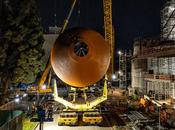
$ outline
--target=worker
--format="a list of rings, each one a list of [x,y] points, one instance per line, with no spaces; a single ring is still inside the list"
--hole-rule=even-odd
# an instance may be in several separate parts
[[[39,121],[43,122],[45,118],[45,110],[44,110],[42,105],[38,105],[40,106],[37,106],[37,112]]]
[[[36,110],[36,108],[34,104],[32,104],[32,109],[31,116],[33,116],[35,114]]]
[[[53,109],[52,105],[50,105],[47,112],[48,114],[48,119],[51,119],[53,115]]]

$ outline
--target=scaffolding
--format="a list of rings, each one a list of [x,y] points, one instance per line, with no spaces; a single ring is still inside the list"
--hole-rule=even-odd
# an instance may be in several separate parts
[[[156,80],[150,79],[148,80],[149,79],[145,80],[146,88],[146,95],[148,95],[148,96],[153,98],[157,100],[168,100],[169,98],[173,98],[174,100],[175,96],[175,84],[173,82],[162,80]]]
[[[168,0],[165,4],[164,8],[161,11],[161,23],[162,39],[171,40],[175,40],[175,0]]]
[[[166,57],[162,58],[148,58],[147,61],[147,73],[149,74],[145,74],[145,84],[146,94],[153,97],[157,100],[166,100],[170,98],[174,98],[174,91],[175,87],[174,84],[175,76],[174,78],[175,72],[174,74],[175,69],[173,65],[174,63],[175,57]]]
[[[147,60],[147,64],[148,72],[154,74],[158,74],[171,75],[175,75],[175,57],[163,57],[159,58],[148,58]]]
[[[121,52],[119,55],[119,86],[122,88],[128,88],[131,84],[131,60],[132,54],[130,50],[128,51],[130,52],[124,51],[126,52]]]

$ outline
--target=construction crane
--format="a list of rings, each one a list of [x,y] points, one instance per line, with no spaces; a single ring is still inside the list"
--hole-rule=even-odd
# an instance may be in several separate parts
[[[107,41],[110,45],[110,56],[111,58],[110,63],[107,74],[108,75],[108,79],[111,80],[112,76],[113,73],[114,75],[114,31],[112,21],[112,0],[103,0],[104,17],[104,27],[105,37],[106,43]]]
[[[107,76],[103,77],[106,73],[108,69],[108,72],[108,77],[111,77],[114,69],[112,63],[109,62],[111,58],[113,60],[112,55],[113,53],[113,44],[112,13],[112,5],[111,0],[104,0],[104,5],[105,35],[105,39],[97,32],[90,29],[80,28],[76,28],[69,30],[65,32],[64,31],[68,23],[68,19],[70,18],[72,11],[75,5],[76,0],[74,0],[71,10],[64,24],[60,34],[55,43],[51,51],[51,55],[48,62],[45,70],[39,83],[38,88],[38,93],[44,93],[52,91],[49,86],[43,90],[42,87],[48,76],[51,69],[52,68],[56,75],[64,82],[70,86],[74,94],[71,100],[67,100],[59,96],[57,89],[57,84],[55,79],[54,84],[54,100],[64,105],[66,109],[64,109],[59,118],[58,123],[70,124],[72,123],[74,124],[77,120],[77,116],[74,115],[80,112],[87,112],[83,116],[83,121],[89,120],[85,123],[89,123],[91,124],[96,123],[100,123],[102,120],[102,116],[99,109],[95,107],[107,99]],[[86,90],[90,88],[93,84],[97,82],[104,78],[104,84],[101,96],[97,97],[93,100],[87,99],[89,95],[87,95]],[[68,115],[67,120],[70,115],[72,111],[73,118],[71,123],[69,120],[65,121],[65,116]],[[81,97],[84,101],[80,103],[75,101],[78,101],[78,90],[80,94],[81,92]],[[49,77],[49,83],[51,78],[50,78],[51,74]],[[107,68],[110,64],[110,69]],[[90,117],[91,114],[95,114]],[[95,116],[95,118],[92,122],[92,120]],[[103,63],[100,61],[104,61]]]
[[[37,90],[35,91],[30,91],[29,89],[29,93],[34,92],[40,94],[52,93],[53,91],[50,86],[51,76],[51,69],[50,56],[49,58],[45,68],[41,78],[37,87]],[[58,35],[58,36],[62,33],[63,33],[67,26],[69,22],[69,20],[71,16],[77,1],[78,0],[73,0],[71,7],[65,20],[64,21],[64,22],[60,31]],[[45,83],[47,79],[48,77],[48,82],[47,87],[45,84]],[[49,78],[48,76],[49,74]],[[44,85],[45,87],[43,87]]]
[[[110,45],[110,56],[111,58],[109,68],[107,73],[109,81],[111,79],[112,75],[113,73],[114,75],[114,39],[113,37],[114,33],[112,23],[112,0],[103,0],[104,17],[104,27],[105,35],[105,39]],[[40,80],[38,87],[38,93],[49,93],[53,91],[50,88],[49,83],[48,83],[47,87],[43,89],[43,87],[42,87],[44,84],[46,80],[48,75],[49,75],[51,67],[50,60],[50,58],[47,64],[44,72]],[[72,3],[72,5],[68,14],[67,18],[65,20],[61,30],[60,33],[63,33],[66,28],[70,18],[73,10],[77,1],[78,0],[74,0]],[[51,74],[50,74],[48,82],[49,82],[50,82],[51,76]]]
[[[38,86],[38,92],[41,93],[48,93],[52,92],[52,90],[49,85],[50,85],[51,75],[51,71],[50,73],[51,68],[50,57],[46,66],[46,68],[42,76]],[[59,33],[59,34],[63,33],[67,26],[69,22],[69,20],[71,16],[77,1],[78,0],[74,0],[72,3],[70,10],[65,20],[64,21],[63,25]],[[42,87],[44,84],[44,83],[46,80],[48,74],[49,74],[48,85],[46,89],[42,89]]]

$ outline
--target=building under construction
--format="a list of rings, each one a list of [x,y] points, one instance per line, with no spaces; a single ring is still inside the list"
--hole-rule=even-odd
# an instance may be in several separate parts
[[[164,39],[175,40],[175,0],[167,0],[166,5],[165,3],[164,7],[161,12],[161,24],[162,38]]]
[[[119,68],[118,75],[119,83],[119,87],[127,89],[127,88],[131,86],[131,64],[132,52],[130,50],[128,51],[125,50],[124,52],[119,51],[118,54],[119,52]]]
[[[161,12],[161,29],[162,31],[161,38],[157,39],[148,38],[146,39],[139,39],[135,40],[134,44],[134,48],[132,64],[132,86],[134,89],[143,93],[151,96],[158,100],[167,99],[171,98],[174,99],[175,97],[175,40],[175,28],[174,30],[175,24],[175,19],[174,15],[175,11],[175,0],[170,0],[172,1],[167,1],[164,7]]]
[[[132,61],[132,87],[136,89],[136,90],[148,95],[153,96],[157,99],[166,99],[170,97],[174,98],[175,96],[175,58],[171,52],[173,49],[175,52],[175,42],[173,41],[163,41],[157,40],[139,39],[141,40],[136,40],[134,46],[134,57]]]

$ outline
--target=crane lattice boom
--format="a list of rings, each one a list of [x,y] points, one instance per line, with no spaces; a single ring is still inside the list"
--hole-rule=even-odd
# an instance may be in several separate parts
[[[111,61],[109,67],[109,68],[107,73],[109,78],[109,80],[114,72],[114,57],[113,53],[114,51],[114,42],[113,33],[112,18],[112,0],[103,0],[104,16],[104,25],[105,35],[105,39],[110,45],[110,47]]]

